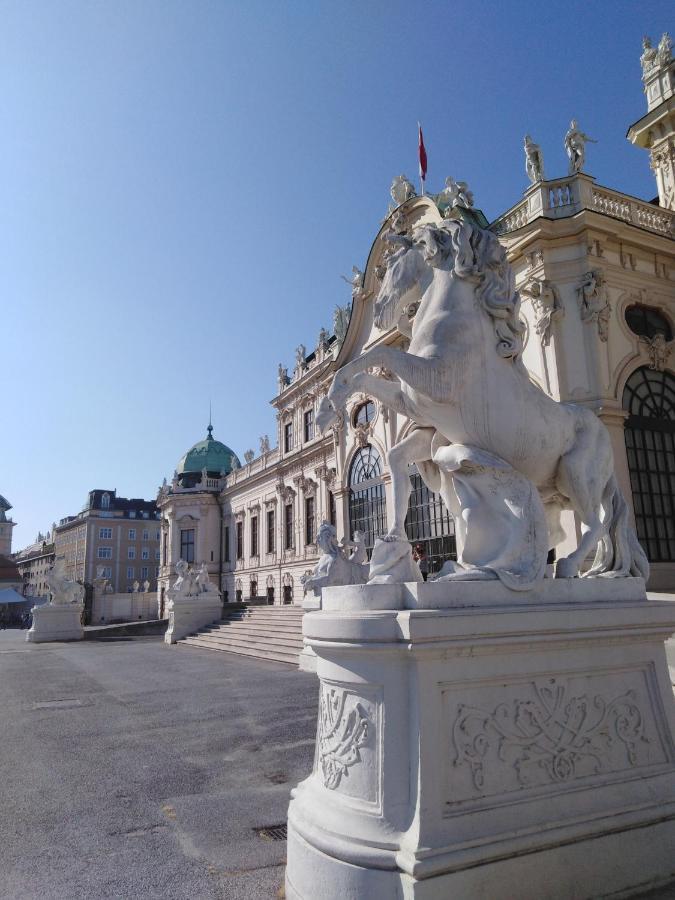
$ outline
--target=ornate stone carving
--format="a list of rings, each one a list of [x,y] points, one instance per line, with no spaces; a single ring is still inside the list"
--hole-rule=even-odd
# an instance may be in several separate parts
[[[370,428],[368,423],[358,423],[352,427],[358,448],[362,448],[368,445],[370,438]]]
[[[662,371],[667,364],[675,342],[667,342],[664,335],[659,331],[653,338],[640,337],[640,342],[645,344],[650,357],[650,369],[655,370]]]
[[[530,135],[526,135],[524,139],[525,165],[526,173],[531,183],[534,184],[545,180],[543,160],[543,156],[540,147],[532,141]]]
[[[337,476],[337,471],[335,467],[329,467],[323,464],[315,468],[316,476],[330,486],[334,483]]]
[[[288,375],[288,369],[279,362],[278,369],[278,388],[280,392],[287,386],[290,384],[290,379]]]
[[[332,791],[340,785],[342,778],[348,775],[349,769],[361,762],[361,749],[365,746],[375,727],[364,705],[350,692],[322,683],[319,716],[318,761],[324,786]]]
[[[544,347],[550,343],[550,334],[552,322],[564,317],[564,311],[558,290],[554,284],[546,279],[539,280],[531,279],[521,289],[521,293],[531,301],[535,317],[535,331],[539,336]]]
[[[640,59],[642,69],[643,77],[649,74],[653,68],[657,65],[658,59],[658,53],[657,49],[653,47],[649,36],[645,35],[643,38],[643,52]]]
[[[327,329],[321,326],[317,341],[317,348],[321,350],[327,349],[330,335]]]
[[[260,455],[264,456],[270,452],[270,443],[269,438],[267,434],[260,436],[259,443]]]
[[[608,338],[608,326],[612,311],[604,278],[600,270],[591,270],[584,276],[580,285],[577,289],[579,297],[580,314],[582,321],[588,324],[596,322],[600,341],[606,342]]]
[[[250,464],[255,458],[255,453],[253,449],[249,449],[244,452],[244,459],[246,464]]]
[[[341,545],[337,539],[335,526],[323,520],[317,534],[317,544],[322,554],[313,572],[309,575],[303,575],[300,580],[303,585],[304,594],[311,590],[315,596],[320,597],[323,588],[332,585],[365,584],[368,579],[368,565],[364,539],[364,535],[360,531],[355,532],[353,541],[344,540]]]
[[[340,278],[350,285],[352,292],[352,296],[355,297],[362,290],[363,286],[364,273],[360,268],[354,265],[352,268],[352,273],[351,278],[341,274]]]
[[[333,320],[333,328],[338,349],[341,347],[346,335],[351,315],[351,306],[336,306],[334,311]]]
[[[306,368],[306,348],[304,344],[299,344],[295,351],[295,362],[296,370],[300,371]]]
[[[648,742],[644,732],[643,715],[636,702],[636,695],[633,689],[611,699],[600,693],[571,695],[565,684],[552,679],[548,684],[531,683],[529,696],[502,703],[490,710],[459,703],[452,731],[455,767],[469,766],[476,791],[484,789],[486,758],[491,747],[497,751],[491,755],[494,764],[513,767],[518,785],[524,787],[546,782],[564,782],[618,768],[614,744],[623,747],[626,767],[637,765],[637,744]]]
[[[411,181],[404,175],[402,174],[395,177],[392,182],[390,190],[390,195],[396,206],[399,206],[412,197],[416,196],[416,191]]]
[[[437,195],[436,202],[440,212],[444,216],[448,216],[452,209],[458,206],[468,209],[472,208],[474,203],[473,193],[469,190],[467,182],[463,181],[456,182],[451,175],[445,180],[445,188]]]
[[[657,50],[657,57],[659,66],[663,68],[667,67],[672,60],[672,56],[673,42],[668,32],[665,32],[660,39]]]
[[[59,556],[45,575],[45,579],[50,595],[49,603],[53,606],[60,606],[72,604],[80,604],[84,603],[85,590],[84,586],[66,576],[65,560]]]
[[[598,142],[579,130],[576,119],[573,119],[567,132],[564,139],[564,147],[569,160],[569,174],[573,175],[582,171],[585,163],[585,144],[588,142],[596,143]]]

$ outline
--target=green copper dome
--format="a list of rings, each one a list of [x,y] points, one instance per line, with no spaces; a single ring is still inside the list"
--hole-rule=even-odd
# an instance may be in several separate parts
[[[206,439],[195,444],[179,461],[176,472],[179,476],[191,473],[201,473],[205,468],[212,477],[218,477],[221,472],[228,473],[241,466],[239,459],[231,449],[222,443],[214,439],[212,435],[212,427],[209,423]]]

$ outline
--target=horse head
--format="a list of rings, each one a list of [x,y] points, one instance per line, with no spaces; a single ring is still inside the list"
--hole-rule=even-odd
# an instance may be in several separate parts
[[[410,237],[395,234],[385,237],[389,242],[403,244],[386,259],[386,267],[379,292],[374,304],[374,325],[380,330],[386,330],[396,323],[407,306],[419,300],[423,291],[421,282],[424,265],[423,255]]]

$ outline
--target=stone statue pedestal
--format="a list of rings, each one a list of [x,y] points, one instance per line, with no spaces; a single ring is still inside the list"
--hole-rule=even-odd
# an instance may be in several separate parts
[[[215,588],[186,596],[175,594],[170,590],[167,594],[168,598],[168,613],[169,623],[164,639],[166,644],[172,644],[210,624],[221,621],[222,615],[222,600],[219,591]]]
[[[675,631],[675,602],[647,600],[642,578],[546,580],[536,591],[514,592],[495,581],[335,587],[324,590],[321,610],[304,615],[304,635],[317,657],[320,703],[314,772],[294,789],[289,809],[286,896],[291,900],[362,898],[374,900],[498,897],[502,900],[583,900],[658,884],[675,876],[675,709],[663,642]]]
[[[83,604],[77,603],[67,604],[49,604],[32,608],[32,624],[26,635],[26,642],[46,642],[82,640],[84,635],[81,619],[84,608]]]

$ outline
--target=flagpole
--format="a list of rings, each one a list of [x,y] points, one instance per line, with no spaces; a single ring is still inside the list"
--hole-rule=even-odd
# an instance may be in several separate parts
[[[421,196],[425,196],[425,178],[423,177],[421,164],[419,143],[421,134],[421,125],[418,120],[418,169],[420,185],[420,190]]]

